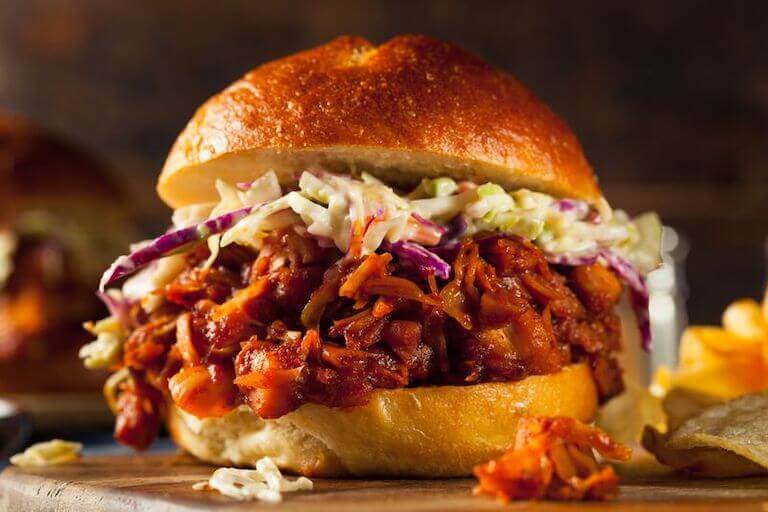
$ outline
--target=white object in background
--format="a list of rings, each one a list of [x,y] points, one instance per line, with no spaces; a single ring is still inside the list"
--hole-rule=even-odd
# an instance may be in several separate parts
[[[655,370],[659,365],[676,366],[679,340],[688,323],[686,304],[688,290],[685,275],[685,262],[689,249],[687,241],[673,228],[665,226],[663,230],[662,249],[662,264],[660,268],[650,273],[647,280],[650,293],[649,310],[653,340],[650,369]]]

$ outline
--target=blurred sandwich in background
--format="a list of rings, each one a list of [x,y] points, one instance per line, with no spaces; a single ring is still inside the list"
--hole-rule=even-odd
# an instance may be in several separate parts
[[[103,314],[104,306],[93,293],[101,269],[115,254],[119,254],[132,232],[125,200],[117,183],[93,156],[18,118],[0,112],[0,394],[9,395],[24,403],[34,396],[33,406],[52,411],[66,404],[58,398],[100,390],[103,375],[84,370],[77,357],[78,348],[87,338],[81,326],[84,319]],[[56,393],[57,399],[52,399],[49,393]]]

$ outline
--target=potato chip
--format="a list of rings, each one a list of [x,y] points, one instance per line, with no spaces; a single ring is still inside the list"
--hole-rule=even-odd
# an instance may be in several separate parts
[[[759,372],[763,371],[762,366],[746,362],[742,364],[730,364],[730,365],[691,371],[686,370],[678,372],[674,377],[671,389],[680,388],[712,395],[726,399],[735,398],[742,395],[764,389],[766,377]]]
[[[680,345],[680,361],[677,369],[659,368],[654,376],[652,388],[657,393],[667,393],[663,401],[663,408],[667,418],[666,433],[656,425],[649,425],[644,429],[642,443],[661,463],[686,471],[712,477],[742,476],[768,473],[768,390],[768,363],[768,289],[761,305],[750,299],[736,300],[723,312],[722,327],[693,326],[685,330]]]
[[[665,434],[650,426],[646,428],[643,437],[643,446],[655,455],[659,462],[681,470],[709,477],[735,477],[768,473],[768,392],[750,394],[727,402],[717,403],[717,398],[681,392],[676,395],[671,394],[663,403],[669,419],[670,430]]]
[[[733,453],[715,448],[700,447],[688,449],[671,448],[668,443],[668,435],[660,432],[655,428],[647,426],[643,434],[642,444],[645,449],[654,454],[659,463],[666,465],[680,471],[713,478],[725,478],[764,474],[763,468],[757,464]]]
[[[768,388],[768,341],[737,336],[722,328],[716,327],[697,326],[686,329],[680,342],[680,362],[677,370],[673,371],[661,367],[654,377],[654,388],[665,391],[676,387],[680,387],[726,398],[731,398]],[[731,315],[732,321],[739,315]]]
[[[673,371],[668,365],[661,364],[653,374],[649,388],[650,393],[657,397],[663,396],[672,388],[674,377]]]
[[[666,431],[670,432],[678,429],[685,421],[698,415],[711,406],[723,403],[724,399],[708,394],[681,388],[677,388],[670,391],[663,399],[661,403],[666,419]]]
[[[651,394],[649,390],[635,381],[625,380],[625,392],[607,402],[600,410],[596,419],[596,425],[607,433],[615,440],[621,443],[628,444],[640,441],[643,431],[643,426],[649,424],[661,429],[665,423],[665,416],[662,408],[661,399]]]
[[[761,307],[757,302],[751,299],[742,299],[731,304],[723,313],[722,322],[724,328],[733,335],[762,342],[768,338],[768,331]]]
[[[762,349],[763,340],[738,336],[723,328],[703,326],[693,326],[685,330],[681,339],[680,350],[680,365],[687,368],[704,367],[727,363],[729,359],[742,357],[749,358],[759,355]]]
[[[728,306],[722,316],[722,327],[708,326],[692,326],[685,330],[680,342],[678,368],[672,370],[666,367],[659,368],[654,376],[652,387],[657,393],[680,387],[714,395],[723,398],[732,398],[768,388],[768,294],[761,305],[751,299],[737,300]]]

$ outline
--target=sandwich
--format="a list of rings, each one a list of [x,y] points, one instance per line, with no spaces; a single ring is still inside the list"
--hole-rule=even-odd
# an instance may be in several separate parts
[[[643,276],[659,264],[660,224],[654,213],[633,218],[609,207],[572,131],[515,78],[451,44],[420,36],[399,36],[377,47],[360,37],[342,37],[322,46],[259,66],[202,105],[174,143],[157,183],[158,195],[173,209],[172,226],[158,238],[141,243],[106,270],[100,286],[119,306],[116,315],[89,326],[97,339],[83,351],[90,366],[114,369],[104,392],[116,416],[116,439],[141,450],[148,447],[164,424],[177,444],[200,459],[219,465],[250,466],[265,455],[290,472],[317,476],[372,475],[438,477],[471,475],[473,466],[499,455],[514,439],[522,415],[563,416],[590,422],[599,404],[622,392],[622,330],[646,347],[650,339],[647,290]]]
[[[93,293],[104,266],[125,247],[126,217],[121,190],[100,162],[88,153],[14,116],[0,113],[0,393],[23,393],[57,391],[98,391],[103,377],[84,370],[77,356],[77,349],[88,339],[81,326],[83,320],[102,313],[103,307]]]

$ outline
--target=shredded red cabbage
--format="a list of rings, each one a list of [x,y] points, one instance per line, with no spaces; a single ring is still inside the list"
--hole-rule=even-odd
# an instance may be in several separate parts
[[[261,205],[247,207],[212,218],[196,225],[171,231],[145,244],[139,249],[127,255],[120,256],[103,275],[100,283],[99,290],[104,291],[105,287],[117,280],[133,273],[143,267],[156,260],[169,255],[193,243],[202,241],[212,236],[228,229],[261,206]]]
[[[111,316],[117,319],[120,324],[126,327],[130,325],[129,314],[132,302],[123,295],[123,293],[118,290],[110,290],[97,292],[97,296],[100,298],[107,308]]]
[[[552,207],[559,212],[576,212],[577,218],[581,219],[587,216],[590,211],[590,207],[587,202],[571,199],[561,199],[553,203]]]
[[[430,247],[430,251],[438,256],[444,260],[448,261],[452,261],[458,256],[461,246],[461,241],[452,241],[447,243],[442,243],[439,245],[434,247]]]
[[[633,308],[641,335],[642,346],[646,350],[650,350],[652,338],[650,325],[649,306],[649,292],[645,281],[640,273],[632,263],[610,250],[604,249],[592,254],[577,255],[569,256],[548,254],[547,259],[551,264],[574,266],[589,265],[601,260],[618,275],[628,286],[630,290],[630,301]]]
[[[411,215],[418,223],[428,228],[433,230],[441,235],[443,235],[447,232],[446,228],[430,220],[429,220],[414,212]]]
[[[466,232],[469,226],[465,216],[458,215],[449,221],[438,245],[430,248],[430,251],[447,261],[453,261],[458,254],[461,244],[460,239]]]
[[[445,227],[443,234],[438,245],[429,248],[432,253],[447,261],[451,261],[455,259],[459,252],[461,245],[461,237],[465,234],[468,229],[469,225],[465,217],[459,214],[450,220]]]
[[[457,241],[462,236],[465,234],[469,227],[468,221],[464,216],[459,214],[449,221],[441,243],[445,243]]]
[[[641,335],[642,345],[645,350],[650,350],[652,338],[650,323],[649,306],[649,293],[647,285],[641,274],[633,264],[614,252],[608,249],[600,251],[599,256],[612,269],[621,277],[630,288],[630,294],[631,304],[635,313],[638,325]]]
[[[420,245],[412,242],[403,241],[399,241],[392,243],[385,241],[382,245],[383,249],[394,254],[413,265],[423,277],[433,274],[439,279],[448,279],[450,275],[451,269],[450,265],[436,254]]]
[[[641,336],[642,347],[646,350],[650,350],[652,340],[649,311],[649,293],[646,282],[636,267],[630,262],[613,251],[608,249],[601,249],[594,252],[575,255],[564,255],[546,254],[548,263],[559,265],[574,266],[589,265],[601,260],[610,268],[626,283],[630,290],[630,301],[636,317]],[[501,238],[513,238],[517,236],[506,233],[497,233],[477,240],[479,244],[489,243]],[[447,247],[441,250],[440,254],[445,255]]]
[[[649,296],[647,291],[643,292],[638,292],[631,288],[630,293],[631,302],[641,336],[641,341],[643,350],[650,351],[652,347],[652,336],[649,309]]]

